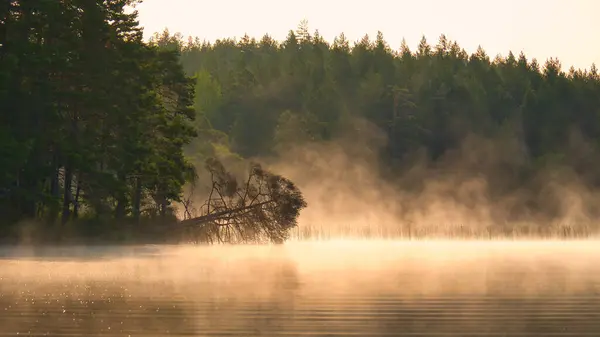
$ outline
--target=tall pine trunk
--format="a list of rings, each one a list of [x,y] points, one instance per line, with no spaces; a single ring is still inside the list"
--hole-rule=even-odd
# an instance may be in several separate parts
[[[76,192],[73,203],[73,219],[77,219],[79,214],[79,200],[81,189],[81,174],[80,172],[77,176],[77,183]]]
[[[142,190],[141,181],[140,177],[136,177],[135,180],[135,186],[133,200],[133,216],[136,223],[139,223],[140,218],[141,198]]]
[[[118,173],[118,178],[119,186],[121,186],[124,188],[118,190],[117,200],[117,204],[115,208],[115,219],[120,220],[124,218],[126,214],[126,208],[128,200],[127,199],[127,195],[126,191],[127,181],[126,175],[122,173]]]
[[[69,221],[70,217],[70,207],[72,199],[71,196],[72,183],[73,177],[73,173],[71,167],[65,167],[64,186],[64,192],[62,212],[62,219],[61,224],[64,225]]]
[[[57,167],[55,163],[55,168],[50,179],[50,193],[52,200],[49,208],[49,212],[47,218],[48,223],[53,224],[57,221],[60,210],[60,202],[59,204],[60,197],[60,193],[59,174],[60,174],[58,166]]]

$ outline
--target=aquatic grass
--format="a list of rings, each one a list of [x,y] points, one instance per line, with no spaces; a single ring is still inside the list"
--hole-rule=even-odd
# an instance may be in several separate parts
[[[459,223],[437,224],[424,224],[406,223],[398,225],[389,225],[366,223],[358,225],[352,224],[301,224],[290,232],[290,240],[320,240],[343,239],[399,239],[406,240],[443,239],[468,240],[576,240],[597,238],[600,233],[598,223],[592,222],[567,223],[557,222],[543,224],[530,222],[518,222],[516,223],[503,223],[491,225],[463,224]]]

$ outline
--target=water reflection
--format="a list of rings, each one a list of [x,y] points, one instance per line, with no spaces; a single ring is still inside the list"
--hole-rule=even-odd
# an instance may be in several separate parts
[[[597,263],[600,250],[594,242],[545,243],[515,242],[476,243],[460,242],[331,242],[327,243],[298,243],[275,247],[160,247],[138,247],[125,253],[123,248],[103,247],[109,253],[83,260],[63,254],[60,259],[12,257],[0,260],[0,335],[103,336],[239,336],[314,335],[318,336],[347,335],[496,336],[596,336],[600,334],[600,267]]]
[[[58,246],[50,246],[43,245],[41,246],[0,246],[0,259],[8,260],[21,259],[53,261],[60,260],[87,260],[110,259],[134,256],[138,258],[147,257],[154,257],[164,252],[164,247],[154,245],[140,246],[121,246],[117,247],[105,246],[68,246],[64,247]]]

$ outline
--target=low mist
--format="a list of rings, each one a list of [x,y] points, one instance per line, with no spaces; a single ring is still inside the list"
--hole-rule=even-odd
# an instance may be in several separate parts
[[[589,174],[593,166],[591,156],[597,153],[597,149],[591,145],[574,129],[565,144],[570,157],[561,162],[569,162],[569,167],[549,161],[541,163],[531,161],[517,133],[508,131],[493,138],[469,134],[459,146],[434,162],[423,152],[408,157],[399,168],[392,172],[379,163],[378,156],[386,143],[385,136],[373,125],[363,120],[355,120],[352,128],[332,141],[323,143],[306,143],[282,147],[278,157],[262,159],[272,170],[287,177],[296,183],[304,194],[309,206],[301,214],[297,237],[447,237],[508,237],[522,236],[545,237],[588,236],[597,233],[595,208],[600,200],[600,194],[588,184],[595,178]]]

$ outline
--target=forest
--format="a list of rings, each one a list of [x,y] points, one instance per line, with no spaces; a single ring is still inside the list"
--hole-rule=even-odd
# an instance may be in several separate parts
[[[373,148],[380,178],[395,182],[419,161],[432,170],[457,169],[448,160],[470,139],[484,139],[503,145],[480,151],[460,168],[467,172],[486,176],[492,198],[523,190],[532,192],[515,211],[514,217],[541,209],[538,193],[545,185],[535,178],[550,168],[567,172],[594,191],[600,184],[597,147],[600,139],[600,77],[594,64],[587,70],[570,69],[565,72],[557,59],[551,58],[540,64],[522,53],[491,57],[481,48],[470,54],[443,34],[435,44],[423,38],[415,51],[403,43],[397,50],[388,45],[381,33],[352,43],[342,34],[329,43],[303,21],[281,42],[268,37],[217,40],[213,44],[166,30],[145,41],[131,0],[11,1],[0,4],[0,215],[0,238],[14,235],[19,224],[33,219],[51,232],[70,226],[95,236],[108,228],[113,231],[127,223],[137,224],[136,231],[151,231],[139,223],[176,221],[177,210],[186,205],[185,194],[203,171],[212,173],[214,190],[224,193],[219,201],[208,201],[208,209],[219,216],[208,219],[218,228],[239,228],[241,222],[262,221],[273,242],[285,239],[284,231],[295,226],[298,213],[306,205],[298,188],[288,179],[251,164],[247,187],[240,186],[216,158],[249,162],[257,158],[276,158],[289,148],[332,142],[359,132],[356,120],[370,124],[386,139],[382,144],[358,143],[353,146]],[[247,199],[267,198],[259,206],[274,200],[277,207],[249,215]],[[423,188],[418,180],[396,186],[408,190]],[[259,187],[263,181],[279,187],[264,194]],[[236,219],[221,216],[235,209],[242,211]],[[254,237],[258,233],[238,230],[239,238]],[[596,206],[588,205],[592,217]],[[280,224],[273,233],[271,223]]]

